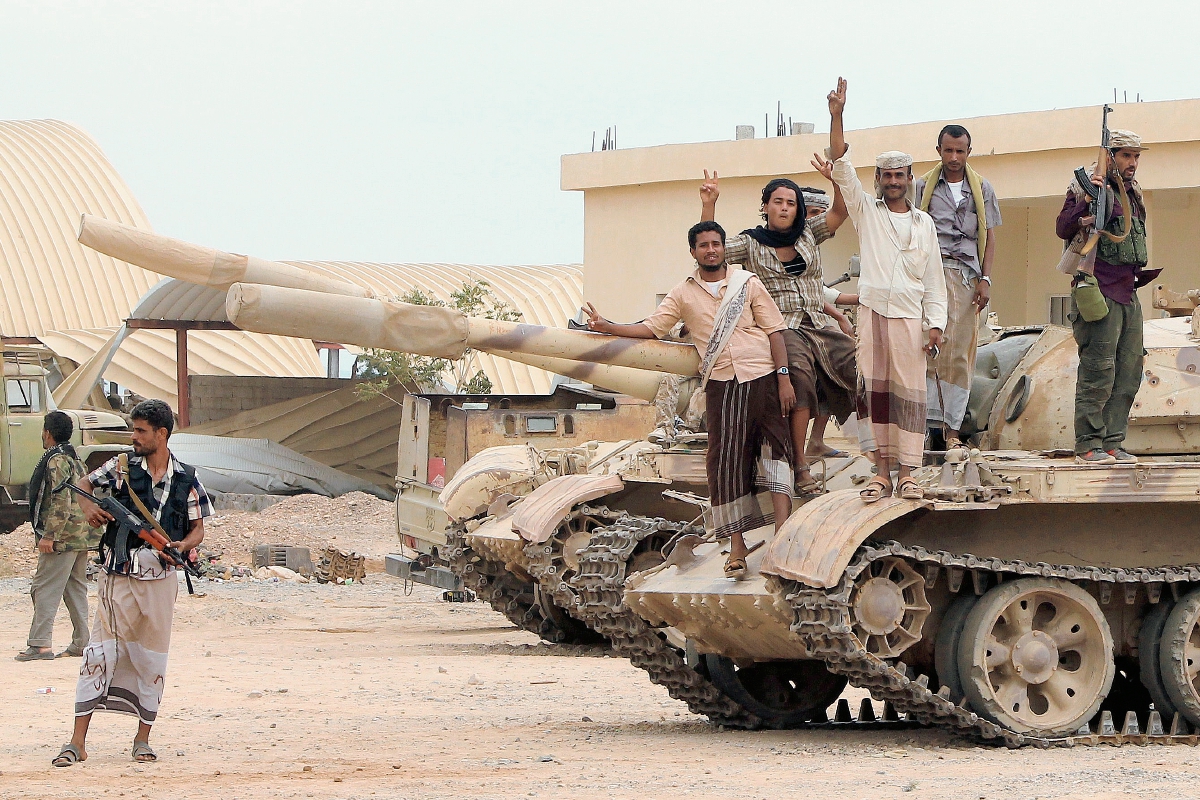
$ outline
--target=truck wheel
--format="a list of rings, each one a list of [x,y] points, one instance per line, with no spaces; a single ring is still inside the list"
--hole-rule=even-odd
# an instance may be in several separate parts
[[[1094,597],[1065,579],[1025,578],[997,585],[982,596],[967,616],[960,639],[958,665],[964,693],[974,711],[996,723],[1017,733],[1054,738],[1072,734],[1093,717],[1110,690],[1116,670],[1111,629]]]

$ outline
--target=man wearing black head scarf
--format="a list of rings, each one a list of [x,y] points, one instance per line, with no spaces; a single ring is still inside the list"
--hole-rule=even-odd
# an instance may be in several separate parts
[[[822,275],[819,245],[831,237],[847,217],[844,201],[836,188],[831,209],[808,219],[802,188],[787,178],[772,179],[762,190],[761,215],[765,223],[725,240],[726,262],[741,265],[758,276],[778,306],[790,330],[783,332],[788,354],[788,370],[796,396],[796,405],[790,417],[795,462],[796,490],[801,496],[815,492],[817,485],[808,469],[805,444],[810,419],[818,415],[822,400],[840,424],[853,412],[857,380],[854,339],[841,330],[831,315]],[[707,172],[700,190],[702,202],[702,220],[713,220],[719,192],[718,176]],[[812,166],[828,177],[831,168],[822,158]]]

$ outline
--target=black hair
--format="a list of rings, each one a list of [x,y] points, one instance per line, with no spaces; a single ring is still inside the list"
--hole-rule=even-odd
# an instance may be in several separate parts
[[[943,127],[938,135],[937,146],[941,147],[943,138],[948,135],[952,138],[957,138],[966,137],[970,149],[972,141],[970,133],[965,127],[955,124],[951,124]]]
[[[806,214],[806,210],[801,187],[791,180],[784,178],[777,178],[770,181],[762,190],[761,205],[766,205],[775,191],[780,188],[787,188],[795,192],[797,205],[797,216],[792,228],[803,228]],[[761,215],[763,219],[768,219],[765,210]]]
[[[164,401],[157,399],[150,399],[139,402],[131,411],[129,416],[134,420],[143,420],[147,422],[155,429],[166,428],[168,436],[173,432],[174,416],[170,406]]]
[[[696,246],[696,242],[699,234],[706,232],[715,232],[719,234],[723,241],[726,237],[726,233],[722,226],[712,220],[700,222],[694,225],[689,229],[688,234],[689,249],[694,250]]]
[[[46,414],[44,418],[44,430],[48,432],[57,444],[62,444],[70,441],[74,428],[72,419],[68,414],[56,410]]]

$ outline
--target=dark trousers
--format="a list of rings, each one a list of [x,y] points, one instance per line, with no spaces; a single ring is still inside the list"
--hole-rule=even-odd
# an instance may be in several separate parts
[[[1103,319],[1095,322],[1085,322],[1074,307],[1071,315],[1073,332],[1079,352],[1074,422],[1077,455],[1097,448],[1111,450],[1122,444],[1126,436],[1130,410],[1140,385],[1143,366],[1143,320],[1139,301],[1135,293],[1127,306],[1105,297],[1109,312]]]

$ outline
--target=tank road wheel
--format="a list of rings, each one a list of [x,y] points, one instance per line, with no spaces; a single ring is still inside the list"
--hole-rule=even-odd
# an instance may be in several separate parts
[[[1096,601],[1086,591],[1063,579],[1026,578],[998,585],[982,596],[966,617],[959,645],[959,676],[971,708],[991,721],[1020,733],[1049,737],[1065,736],[1075,732],[1095,714],[1112,686],[1115,670],[1112,633]]]
[[[792,727],[814,720],[823,721],[825,711],[841,694],[847,683],[847,677],[833,674],[818,660],[759,662],[744,668],[738,668],[730,658],[714,654],[705,654],[705,665],[712,683],[745,709],[761,719],[767,727],[778,729]]]
[[[854,618],[853,631],[867,651],[882,659],[893,658],[921,639],[921,629],[931,609],[926,597],[924,579],[902,558],[889,557],[872,562],[866,572],[859,576],[851,601]]]
[[[1164,721],[1170,721],[1176,712],[1174,704],[1168,698],[1160,667],[1160,646],[1167,619],[1174,605],[1164,597],[1158,604],[1154,605],[1146,615],[1140,628],[1138,637],[1139,669],[1141,683],[1147,690],[1156,710],[1158,710]]]
[[[1159,665],[1162,682],[1171,703],[1193,726],[1200,726],[1200,590],[1194,590],[1182,598],[1168,614],[1159,644]]]
[[[952,702],[958,703],[963,698],[963,687],[958,671],[958,650],[964,625],[968,614],[979,598],[973,594],[964,594],[952,601],[944,614],[936,635],[935,644],[935,671],[940,684],[950,689]]]

